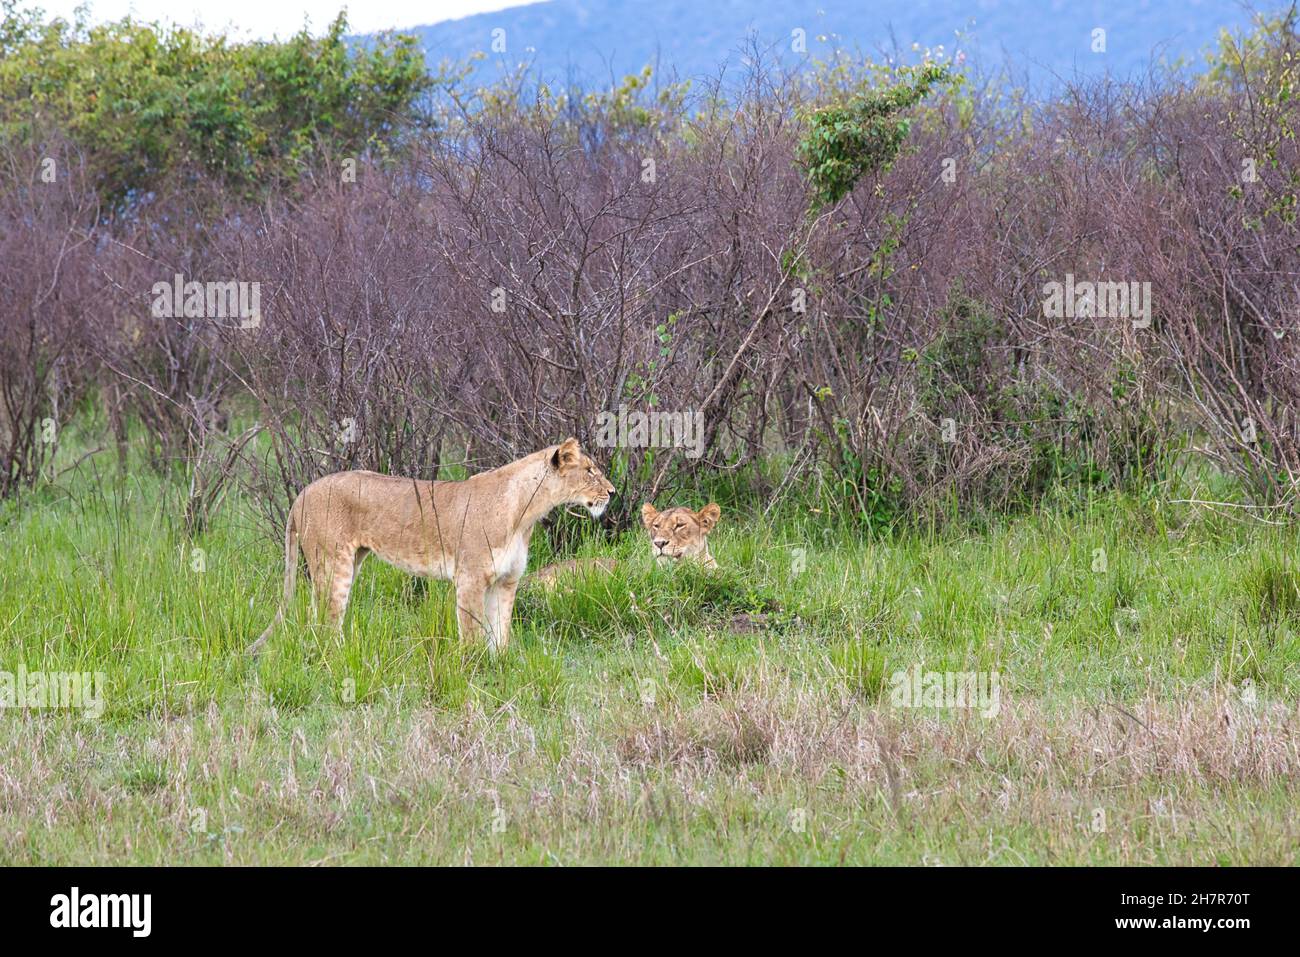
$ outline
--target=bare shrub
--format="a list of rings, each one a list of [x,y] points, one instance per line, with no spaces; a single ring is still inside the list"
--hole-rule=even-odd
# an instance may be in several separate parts
[[[1124,86],[1104,80],[1080,85],[1047,102],[1025,105],[960,82],[900,100],[883,130],[890,161],[861,163],[828,194],[809,179],[809,133],[826,132],[825,117],[858,115],[845,101],[890,102],[890,71],[807,77],[771,70],[759,55],[739,85],[651,90],[644,77],[587,97],[537,90],[528,101],[520,76],[471,96],[449,81],[433,132],[403,139],[417,148],[361,159],[352,177],[322,150],[294,186],[258,204],[196,176],[161,186],[127,216],[102,221],[66,180],[42,194],[30,174],[4,191],[6,229],[5,392],[10,483],[29,481],[45,455],[30,436],[52,407],[66,415],[75,345],[91,335],[110,424],[121,446],[132,422],[142,423],[150,462],[189,481],[187,526],[197,529],[237,475],[277,523],[296,490],[323,473],[360,467],[430,478],[490,468],[574,434],[603,460],[620,493],[603,521],[612,529],[633,522],[641,502],[733,480],[733,493],[770,508],[793,490],[835,516],[874,528],[935,511],[936,504],[1006,508],[1031,503],[1062,483],[1093,489],[1163,480],[1186,444],[1240,477],[1259,500],[1292,505],[1300,466],[1295,199],[1294,99],[1285,43],[1244,62],[1238,75]],[[260,282],[263,321],[252,328],[208,315],[159,317],[149,308],[155,283],[183,280]],[[1066,279],[1150,288],[1142,314],[1051,313],[1046,290]],[[623,412],[685,417],[689,436],[610,434]]]
[[[36,482],[53,459],[62,427],[68,423],[88,385],[89,333],[99,316],[100,284],[93,268],[94,240],[92,230],[98,211],[94,192],[86,187],[78,157],[55,142],[46,149],[0,150],[0,318],[0,498],[11,496]]]

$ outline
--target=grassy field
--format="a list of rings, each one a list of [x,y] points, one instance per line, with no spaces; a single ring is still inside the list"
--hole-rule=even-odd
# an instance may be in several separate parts
[[[282,548],[230,506],[198,541],[178,534],[176,493],[149,479],[81,480],[0,508],[0,671],[103,672],[103,713],[13,707],[0,716],[0,864],[87,863],[493,863],[1296,864],[1300,837],[1296,806],[1300,751],[1300,591],[1296,532],[1197,507],[1113,496],[1010,518],[871,540],[788,513],[777,521],[726,513],[712,541],[721,572],[652,567],[639,529],[612,543],[589,541],[582,552],[625,557],[616,575],[585,578],[552,594],[523,592],[510,653],[496,662],[457,644],[450,591],[369,562],[359,580],[343,637],[310,623],[305,584],[296,611],[257,664],[240,653],[271,617],[280,585]],[[890,677],[916,667],[926,672],[997,672],[1000,696],[997,712],[899,705]],[[539,533],[531,568],[546,559]]]

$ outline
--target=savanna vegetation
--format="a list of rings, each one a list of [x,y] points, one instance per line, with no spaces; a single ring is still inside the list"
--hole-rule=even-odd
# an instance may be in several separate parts
[[[487,82],[466,65],[429,66],[409,39],[350,42],[341,19],[322,37],[253,44],[129,22],[94,28],[22,12],[6,1],[0,43],[0,671],[103,673],[103,713],[16,707],[0,714],[0,863],[270,863],[1295,863],[1300,589],[1295,522],[1300,464],[1295,15],[1262,20],[1251,37],[1225,37],[1203,67],[1152,76],[1145,85],[1094,82],[1033,100],[963,64],[922,54],[908,66],[842,58],[785,70],[755,50],[748,73],[709,84],[660,84],[649,70],[608,90],[556,89],[527,69]],[[254,663],[240,652],[272,616],[281,579],[281,522],[294,493],[316,476],[353,467],[445,480],[501,464],[573,434],[602,461],[619,492],[601,522],[558,513],[534,539],[530,568],[570,555],[620,555],[618,570],[522,594],[511,652],[497,661],[457,642],[451,592],[372,563],[360,578],[343,633],[313,623],[305,588],[271,651]],[[642,502],[722,504],[715,572],[653,565],[637,517]],[[1001,699],[994,710],[899,705],[894,676],[912,671],[997,673]],[[597,416],[622,409],[698,414],[701,451],[597,443]],[[1045,287],[1069,281],[1149,284],[1149,314],[1105,314],[1086,296],[1063,318],[1044,310]],[[258,313],[215,316],[189,283],[258,284]]]

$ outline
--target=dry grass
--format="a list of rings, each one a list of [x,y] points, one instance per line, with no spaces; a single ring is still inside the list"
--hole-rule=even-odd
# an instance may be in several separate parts
[[[1208,691],[1175,703],[1148,699],[1132,710],[1105,706],[1048,709],[1036,700],[1007,700],[996,717],[897,708],[765,681],[727,696],[688,703],[619,700],[600,721],[576,707],[539,727],[507,706],[491,711],[472,705],[457,713],[386,706],[328,709],[287,717],[256,696],[237,709],[184,716],[151,724],[145,735],[51,717],[10,716],[0,758],[0,799],[6,808],[0,853],[6,863],[131,859],[150,862],[486,861],[556,862],[785,861],[1008,862],[1294,862],[1300,827],[1292,814],[1300,765],[1300,715],[1276,703],[1246,704],[1226,691]]]
[[[165,503],[141,493],[126,506],[74,507],[60,501],[5,517],[8,548],[0,553],[0,666],[105,672],[105,713],[97,720],[70,712],[14,711],[0,716],[0,863],[1172,863],[1296,863],[1300,624],[1289,557],[1297,546],[1293,529],[1264,530],[1143,502],[1101,501],[1080,512],[1041,512],[979,530],[881,541],[736,520],[714,537],[722,574],[638,567],[636,536],[585,552],[619,555],[619,573],[521,599],[516,643],[494,664],[454,641],[447,589],[414,590],[404,576],[377,566],[361,578],[344,638],[291,619],[271,651],[253,666],[239,652],[273,609],[278,548],[217,526],[204,539],[206,570],[196,573],[165,521]],[[1002,705],[995,715],[895,706],[890,676],[918,665],[935,671],[997,671]],[[806,548],[806,568],[792,568],[794,546]]]

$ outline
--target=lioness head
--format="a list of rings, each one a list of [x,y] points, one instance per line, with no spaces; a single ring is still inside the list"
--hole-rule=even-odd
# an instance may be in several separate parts
[[[661,563],[673,562],[685,558],[702,561],[707,567],[714,564],[708,548],[707,537],[715,527],[720,517],[720,507],[715,503],[710,503],[697,512],[688,507],[680,506],[657,511],[651,503],[644,503],[642,510],[643,523],[650,537],[653,557]]]
[[[558,478],[561,504],[585,506],[594,518],[598,518],[603,514],[614,488],[591,458],[582,451],[577,440],[570,437],[553,451],[549,463]]]

